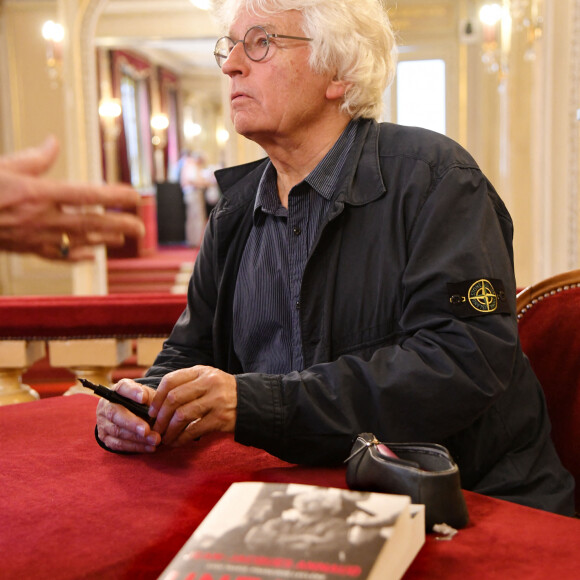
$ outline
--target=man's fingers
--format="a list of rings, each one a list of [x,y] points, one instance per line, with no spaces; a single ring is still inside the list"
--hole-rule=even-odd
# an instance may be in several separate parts
[[[7,163],[5,158],[0,158],[0,169],[4,170],[5,182],[10,180],[10,173],[20,173],[18,178],[12,175],[12,180],[18,180],[14,187],[18,187],[18,190],[24,201],[32,203],[51,203],[72,206],[101,206],[113,208],[126,208],[139,206],[141,201],[140,194],[127,184],[96,184],[72,182],[47,178],[39,178],[31,172],[21,172],[11,171],[8,165],[12,167],[15,163]]]
[[[191,434],[191,437],[185,439],[188,441],[198,437],[195,426],[203,420],[208,411],[202,407],[198,398],[190,403],[179,406],[171,415],[167,427],[163,432],[163,443],[167,445],[172,445],[184,434]],[[165,422],[163,416],[159,424],[162,425],[161,421]]]
[[[81,246],[70,247],[68,253],[64,253],[60,245],[55,243],[45,243],[37,245],[23,245],[17,250],[21,252],[32,252],[46,259],[70,262],[75,262],[94,259],[95,254],[93,249],[85,245]]]
[[[123,407],[101,399],[97,408],[97,427],[99,438],[106,446],[119,451],[146,452],[154,451],[161,441],[159,433],[153,432],[145,421],[139,418]]]
[[[79,213],[57,212],[52,218],[51,229],[79,236],[83,245],[95,245],[104,243],[110,245],[118,245],[123,243],[124,236],[138,238],[145,234],[145,228],[141,219],[136,216],[126,213],[108,211],[104,214],[98,213]]]
[[[3,155],[0,159],[0,168],[8,170],[17,173],[35,176],[43,174],[54,164],[59,152],[59,144],[55,137],[49,136],[40,146],[32,147],[14,153]]]
[[[53,210],[49,210],[40,215],[32,211],[22,224],[14,225],[4,219],[3,229],[12,231],[12,237],[35,238],[40,240],[41,236],[46,241],[59,241],[64,231],[76,245],[118,244],[123,242],[124,236],[135,237],[141,237],[144,233],[144,226],[141,220],[135,216],[129,214],[108,212],[107,214],[85,213],[72,214]]]
[[[126,237],[124,234],[116,232],[87,232],[73,233],[71,229],[61,228],[50,230],[44,230],[10,229],[6,228],[0,235],[0,247],[5,250],[23,253],[31,252],[48,259],[55,260],[64,260],[73,262],[83,260],[92,260],[94,256],[93,246],[104,244],[108,246],[119,246],[123,244]]]
[[[155,390],[130,379],[125,378],[116,383],[113,388],[117,392],[121,395],[141,404],[149,405],[155,394]]]
[[[163,436],[164,443],[171,443],[188,424],[200,417],[201,410],[196,398],[191,394],[192,390],[186,385],[175,388],[169,392],[161,409],[156,414],[153,410],[151,415],[156,417],[155,427]]]
[[[115,404],[102,399],[97,406],[97,415],[99,427],[103,425],[109,433],[116,437],[120,436],[122,431],[138,434],[139,421],[146,426],[146,422],[140,419],[121,405]],[[146,428],[143,434],[148,433]]]
[[[164,444],[178,447],[192,442],[198,440],[205,435],[220,430],[221,425],[211,413],[208,414],[193,421],[188,424],[185,429],[180,432],[171,442],[167,442],[164,436],[163,440]]]
[[[106,447],[115,451],[119,451],[137,453],[154,453],[157,449],[157,445],[117,438],[106,433],[102,435],[99,429],[99,439],[104,443]]]
[[[236,378],[213,367],[203,366],[196,366],[168,373],[161,381],[151,404],[150,415],[156,418],[154,429],[162,434],[163,443],[169,445],[180,445],[211,431],[233,432],[235,428],[237,401]]]
[[[108,235],[111,241],[115,236],[124,235],[132,237],[143,237],[145,230],[143,223],[138,217],[125,213],[116,213],[111,211],[104,214],[89,213],[73,214],[64,214],[62,219],[63,225],[61,229],[65,231],[79,232],[84,234],[88,242],[95,243],[103,243],[95,236],[99,233],[102,236]]]
[[[156,417],[163,406],[168,395],[175,389],[194,380],[199,376],[201,367],[194,367],[183,369],[169,373],[163,377],[159,385],[151,402],[151,415]],[[169,403],[174,409],[179,402],[176,398],[179,395],[173,394]]]
[[[43,185],[43,199],[49,198],[58,203],[74,206],[83,205],[97,205],[114,208],[121,207],[136,207],[140,205],[140,194],[128,185],[122,184],[98,185],[86,183],[76,183],[51,180],[46,179]]]

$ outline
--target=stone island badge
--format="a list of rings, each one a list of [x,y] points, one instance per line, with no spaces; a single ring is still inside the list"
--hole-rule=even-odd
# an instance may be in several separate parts
[[[453,311],[457,316],[461,318],[485,315],[495,313],[510,313],[509,306],[505,293],[503,282],[497,279],[488,279],[482,278],[479,279],[456,283],[448,283],[449,301]]]

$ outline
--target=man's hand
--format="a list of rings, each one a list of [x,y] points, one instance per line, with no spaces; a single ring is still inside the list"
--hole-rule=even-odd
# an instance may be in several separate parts
[[[101,244],[122,245],[126,236],[137,237],[144,235],[144,227],[140,219],[129,213],[119,211],[103,213],[102,208],[125,208],[138,206],[140,202],[139,194],[127,185],[102,185],[78,184],[53,180],[42,176],[54,163],[58,154],[58,142],[53,138],[48,138],[42,146],[28,149],[9,155],[0,156],[0,250],[34,253],[44,258],[76,260],[89,259],[93,256],[91,246]]]
[[[162,443],[170,445],[183,445],[208,433],[216,431],[233,432],[236,424],[237,390],[235,377],[212,367],[204,366],[196,366],[191,368],[181,369],[167,374],[162,380],[152,401],[150,415],[156,417],[155,430],[162,434]]]
[[[147,423],[120,405],[101,399],[97,407],[97,423],[98,437],[106,446],[115,451],[150,453],[155,451],[161,440],[160,434],[152,430]],[[155,392],[154,390],[129,379],[123,379],[115,385],[114,389],[120,394],[140,403],[149,405],[153,399]]]

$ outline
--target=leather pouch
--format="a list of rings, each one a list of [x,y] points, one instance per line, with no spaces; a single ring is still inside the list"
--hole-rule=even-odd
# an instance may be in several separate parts
[[[413,503],[425,505],[426,528],[429,532],[435,524],[446,524],[455,528],[465,527],[469,520],[467,508],[461,488],[459,469],[444,446],[428,443],[381,443],[372,433],[361,433],[357,438],[353,446],[351,454],[347,460],[346,482],[350,489],[406,495],[410,496]],[[394,453],[395,457],[387,455],[389,449]]]

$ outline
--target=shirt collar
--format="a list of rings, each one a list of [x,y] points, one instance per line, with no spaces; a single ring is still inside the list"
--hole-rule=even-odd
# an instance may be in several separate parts
[[[313,189],[327,200],[331,200],[338,190],[338,185],[342,169],[355,140],[358,126],[358,120],[351,120],[346,127],[334,145],[314,169],[304,180]],[[259,183],[254,208],[254,216],[258,208],[267,213],[276,214],[281,206],[277,190],[276,170],[271,161],[269,161],[263,173]]]
[[[329,200],[333,198],[338,189],[341,171],[347,158],[356,137],[358,122],[357,120],[351,120],[335,144],[331,149],[314,169],[304,180],[316,191],[325,198]]]

